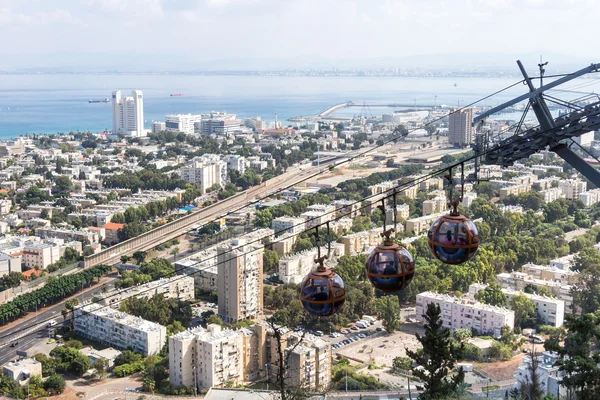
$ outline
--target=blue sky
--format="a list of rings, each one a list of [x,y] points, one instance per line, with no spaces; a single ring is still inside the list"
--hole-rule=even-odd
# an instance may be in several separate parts
[[[223,59],[262,60],[266,66],[278,59],[329,60],[334,63],[357,59],[448,53],[557,53],[593,61],[598,48],[594,46],[599,6],[595,0],[219,0],[0,0],[0,47],[7,57],[0,58],[0,69],[26,66],[61,65],[72,62],[100,62],[117,67],[138,57],[140,61],[170,58],[175,62],[192,61],[200,65]]]

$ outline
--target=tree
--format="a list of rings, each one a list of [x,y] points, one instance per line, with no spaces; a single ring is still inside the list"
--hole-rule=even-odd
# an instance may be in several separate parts
[[[211,314],[206,320],[207,325],[210,324],[216,324],[222,326],[224,325],[224,323],[221,317],[215,314]]]
[[[423,368],[412,367],[412,374],[423,381],[425,389],[420,398],[427,400],[436,400],[451,396],[457,393],[464,381],[464,372],[462,367],[454,371],[457,362],[462,359],[464,348],[463,343],[458,343],[452,339],[450,330],[443,327],[440,307],[433,303],[429,303],[424,317],[426,322],[424,335],[416,334],[416,338],[422,344],[422,349],[415,351],[406,349],[406,353],[416,364]]]
[[[170,254],[173,255],[174,259],[174,261],[176,261],[176,257],[179,252],[179,247],[174,247],[174,248],[170,250]]]
[[[379,316],[382,322],[383,327],[388,334],[390,334],[399,329],[401,322],[401,318],[399,308],[398,297],[390,295],[379,298],[376,302],[376,309]]]
[[[147,255],[147,253],[143,251],[137,251],[133,253],[133,258],[136,260],[138,264],[141,264],[146,259]]]
[[[459,328],[461,329],[456,329],[453,333],[453,337],[460,342],[464,342],[469,340],[472,336],[472,332],[471,329],[467,328]]]
[[[283,334],[282,328],[275,323],[271,318],[266,321],[271,330],[274,340],[275,338],[276,359],[271,362],[273,364],[271,369],[274,373],[280,400],[301,400],[309,397],[302,387],[295,387],[288,384],[288,380],[289,358],[296,348],[303,342],[306,331],[293,345],[288,341],[282,338]],[[284,349],[284,343],[289,347]],[[268,375],[266,379],[271,379]]]
[[[538,373],[539,359],[538,355],[535,350],[535,346],[532,346],[532,350],[530,353],[530,361],[527,366],[528,374],[524,382],[522,382],[519,389],[525,399],[530,400],[541,400],[545,393],[545,391],[543,388],[540,374]]]
[[[124,255],[120,257],[120,259],[121,263],[125,264],[131,260],[131,257],[126,255]]]
[[[510,308],[514,311],[515,315],[515,325],[522,328],[536,321],[537,315],[534,304],[528,297],[523,294],[519,294],[512,296],[510,302]]]
[[[55,373],[48,377],[48,378],[44,383],[44,389],[53,394],[59,394],[63,393],[64,389],[65,389],[66,385],[64,378],[60,375]]]
[[[550,339],[545,342],[546,350],[558,352],[558,359],[556,364],[564,375],[560,382],[567,390],[569,399],[588,400],[596,399],[600,389],[600,354],[597,349],[599,344],[600,312],[580,316],[566,315],[565,327],[569,330],[563,345],[558,339]]]
[[[268,273],[277,272],[279,264],[279,256],[277,252],[267,249],[265,249],[263,253],[263,272]]]
[[[114,362],[114,366],[118,366],[126,364],[132,364],[137,362],[141,362],[143,358],[142,355],[141,355],[130,350],[125,350],[115,358]]]
[[[106,371],[108,366],[108,362],[103,358],[99,358],[94,362],[93,366],[96,371],[95,374],[99,379],[101,379],[106,375]]]
[[[479,301],[483,303],[492,305],[497,306],[501,306],[505,305],[507,300],[507,296],[501,291],[502,287],[496,283],[492,283],[486,287],[475,294],[475,298]]]

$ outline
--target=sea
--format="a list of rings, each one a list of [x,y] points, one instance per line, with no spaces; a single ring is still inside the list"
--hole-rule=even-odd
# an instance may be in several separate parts
[[[447,78],[425,77],[330,77],[266,76],[224,76],[149,74],[144,75],[120,74],[0,74],[0,139],[8,139],[24,134],[43,134],[84,131],[99,132],[110,129],[112,124],[111,103],[89,103],[89,100],[110,98],[113,90],[121,90],[124,96],[134,89],[143,90],[145,127],[150,129],[152,121],[164,121],[165,115],[173,113],[203,113],[213,111],[225,111],[236,114],[239,119],[258,116],[267,121],[279,120],[285,122],[289,117],[315,115],[333,105],[350,101],[356,103],[358,107],[345,108],[335,112],[331,117],[376,116],[412,107],[437,105],[464,106],[517,82],[519,78]],[[578,79],[565,84],[563,89],[574,92],[554,92],[555,97],[571,99],[600,89],[599,79]],[[520,84],[476,104],[482,106],[494,106],[526,92],[527,86]],[[500,115],[499,118],[516,119],[518,115]],[[401,104],[409,107],[387,107],[388,104]],[[171,97],[175,93],[183,93],[182,97]]]

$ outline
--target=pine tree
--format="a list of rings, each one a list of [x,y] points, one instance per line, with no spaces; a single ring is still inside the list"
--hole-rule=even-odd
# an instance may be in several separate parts
[[[450,330],[442,326],[441,311],[438,305],[430,303],[424,316],[426,322],[425,327],[425,335],[416,334],[417,340],[422,344],[422,349],[416,351],[406,350],[407,355],[421,368],[412,367],[412,374],[423,381],[425,390],[421,395],[419,399],[432,400],[446,398],[456,395],[464,381],[464,372],[461,367],[455,372],[455,365],[462,357],[464,345],[453,340]]]

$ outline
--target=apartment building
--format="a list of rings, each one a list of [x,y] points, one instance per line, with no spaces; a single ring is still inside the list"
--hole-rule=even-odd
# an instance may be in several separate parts
[[[158,133],[166,130],[166,123],[162,121],[153,121],[152,123],[152,127],[151,129],[152,133]]]
[[[578,179],[567,179],[559,181],[559,187],[562,191],[566,199],[571,200],[575,200],[579,199],[581,193],[586,192],[587,188],[587,181],[582,181]]]
[[[383,194],[387,194],[387,192],[391,190],[394,186],[394,182],[390,181],[386,181],[375,185],[370,186],[369,188],[371,192],[371,195]]]
[[[22,272],[21,263],[21,256],[11,256],[4,253],[0,253],[0,277],[6,275],[7,275],[11,272]]]
[[[521,268],[521,272],[533,277],[537,279],[553,281],[558,281],[570,284],[577,284],[580,280],[580,274],[574,271],[570,271],[570,265],[565,269],[559,268],[559,266],[567,266],[569,262],[562,257],[551,261],[549,266],[536,265],[532,263],[524,264]]]
[[[201,123],[202,116],[197,114],[168,114],[165,119],[165,130],[169,132],[182,132],[189,135],[194,134],[195,128],[195,124]]]
[[[415,235],[419,235],[423,233],[427,233],[432,223],[445,214],[446,213],[436,213],[438,214],[433,214],[411,219],[406,220],[405,227],[405,232],[413,232]]]
[[[561,188],[555,187],[557,188],[550,188],[540,191],[541,195],[542,193],[544,203],[548,203],[565,197]]]
[[[331,344],[318,338],[312,337],[292,348],[287,349],[285,354],[289,355],[288,380],[289,384],[293,387],[301,387],[307,390],[313,390],[318,391],[327,390],[331,384],[331,361],[332,355],[331,348]],[[288,345],[292,345],[299,337],[292,335],[288,341]]]
[[[38,237],[31,237],[15,239],[8,238],[4,243],[0,244],[0,252],[14,258],[8,261],[11,269],[21,269],[21,266],[28,268],[38,267],[43,270],[50,265],[58,261],[67,247],[72,248],[81,254],[81,242],[70,242],[66,243],[61,239],[46,239],[42,240]],[[15,259],[19,259],[19,268],[17,268]]]
[[[580,193],[579,196],[579,200],[583,202],[583,204],[587,207],[589,207],[600,202],[600,189],[593,189]]]
[[[441,178],[431,178],[424,181],[420,182],[419,187],[420,190],[430,190],[443,189],[443,179]]]
[[[285,234],[278,237],[272,244],[272,249],[281,257],[291,252],[294,245],[297,239],[297,235],[291,234]]]
[[[0,215],[5,215],[10,213],[11,211],[12,205],[12,201],[9,199],[3,199],[1,200],[0,201]]]
[[[230,154],[225,156],[224,156],[223,160],[227,163],[227,168],[233,170],[237,171],[241,174],[245,173],[248,162],[246,158],[242,156],[235,154]]]
[[[570,254],[565,256],[554,259],[549,261],[549,266],[552,267],[562,270],[566,271],[570,270],[573,265],[575,254]]]
[[[35,229],[36,235],[40,237],[49,238],[57,238],[62,239],[68,241],[76,241],[94,243],[100,242],[100,236],[98,231],[94,230],[89,230],[88,228],[79,230],[54,227],[39,227]]]
[[[140,285],[124,289],[115,289],[107,292],[94,295],[93,300],[99,304],[107,306],[117,307],[120,302],[129,298],[134,297],[148,299],[157,294],[161,294],[167,299],[175,298],[183,301],[194,300],[194,278],[190,276],[179,275],[169,278],[163,278]]]
[[[549,289],[552,294],[557,298],[563,300],[565,303],[565,312],[573,312],[573,300],[572,291],[573,285],[565,283],[561,281],[540,279],[526,274],[524,272],[513,272],[509,273],[501,273],[496,276],[497,281],[502,287],[520,291],[524,290],[527,285],[531,285],[535,287],[539,287],[544,286]]]
[[[225,322],[232,323],[244,319],[255,318],[262,312],[263,292],[263,257],[264,247],[260,244],[246,245],[246,239],[242,238],[234,240],[229,244],[218,247],[217,263],[218,275],[218,312]]]
[[[518,291],[508,288],[502,288],[502,292],[507,296],[507,307],[510,308],[510,301],[513,296],[518,295],[523,295],[530,299],[535,306],[536,311],[542,324],[558,327],[562,326],[564,322],[565,304],[563,300],[545,296]],[[475,283],[470,285],[468,294],[470,298],[474,299],[475,294],[481,290],[483,290],[489,285],[480,283]]]
[[[444,212],[448,209],[448,202],[447,198],[439,196],[441,197],[436,197],[432,199],[423,201],[422,206],[422,210],[423,216]]]
[[[370,230],[346,235],[342,237],[342,243],[344,247],[345,254],[352,255],[359,254],[370,250],[382,242],[381,234],[382,232],[381,228],[375,228]]]
[[[305,230],[305,218],[297,217],[291,217],[283,216],[281,217],[275,218],[272,220],[271,227],[276,234],[280,235],[286,233],[293,234],[297,234]]]
[[[410,199],[414,199],[413,200],[417,198],[418,188],[417,186],[411,186],[404,189],[398,191],[398,195],[401,196],[405,196]]]
[[[410,213],[410,209],[408,204],[400,204],[396,206],[396,220],[399,221],[400,219],[405,220],[409,219]],[[388,225],[393,224],[394,220],[394,212],[393,207],[386,207],[386,224]],[[397,227],[400,229],[400,226]],[[403,225],[402,228],[403,230]]]
[[[468,107],[466,108],[461,108],[453,109],[449,116],[448,131],[448,142],[453,145],[461,147],[465,147],[473,143],[474,135],[474,128],[472,127],[473,115],[473,108]]]
[[[194,289],[205,292],[214,292],[218,290],[218,278],[217,257],[217,251],[216,247],[211,247],[186,258],[180,259],[174,263],[175,268],[181,275],[186,275],[194,280]]]
[[[562,398],[568,398],[568,392],[566,388],[559,383],[562,379],[564,374],[556,364],[559,357],[557,353],[547,351],[536,355],[537,359],[537,367],[535,371],[541,389],[544,393]],[[517,379],[517,385],[526,384],[531,384],[531,370],[532,354],[523,356],[522,362],[513,376]]]
[[[279,348],[272,329],[265,324],[257,324],[247,329],[231,330],[222,328],[217,325],[210,325],[205,329],[199,326],[169,337],[169,356],[170,382],[175,386],[196,386],[198,390],[214,387],[222,387],[227,383],[241,384],[263,378],[268,375],[272,377],[277,373]],[[301,386],[309,390],[321,390],[329,388],[331,380],[332,354],[330,344],[310,334],[306,335],[298,345],[300,338],[285,328],[280,328],[282,353],[290,356],[286,378],[287,384]]]
[[[130,348],[134,351],[141,354],[145,357],[158,354],[167,340],[166,327],[123,312],[118,311],[97,303],[91,303],[75,308],[74,321],[75,332],[89,339],[104,343],[119,349],[126,349]]]
[[[219,155],[211,154],[206,154],[200,157],[196,157],[190,161],[187,165],[179,170],[180,177],[186,181],[197,186],[201,191],[204,195],[208,189],[215,185],[222,187],[227,183],[227,164],[225,161],[221,160]]]
[[[531,183],[521,183],[519,184],[515,184],[504,187],[499,190],[499,195],[501,201],[510,195],[517,195],[531,191]]]
[[[449,329],[454,330],[464,328],[469,328],[476,332],[483,334],[492,334],[495,336],[500,336],[500,331],[502,327],[506,325],[513,329],[514,327],[514,312],[503,307],[490,306],[470,299],[462,298],[461,299],[445,294],[441,294],[430,292],[425,292],[417,295],[416,302],[416,315],[420,317],[421,315],[425,314],[428,304],[433,303],[438,305],[441,309],[442,315],[443,326]]]
[[[312,270],[315,265],[314,259],[317,258],[318,253],[317,248],[302,251],[302,252],[287,256],[285,256],[279,260],[278,275],[279,280],[285,283],[292,283],[297,284],[301,283],[304,277]]]
[[[360,202],[349,200],[345,200],[342,199],[333,201],[334,213],[333,218],[339,218],[343,216],[347,218],[355,218],[361,214],[361,206]]]

